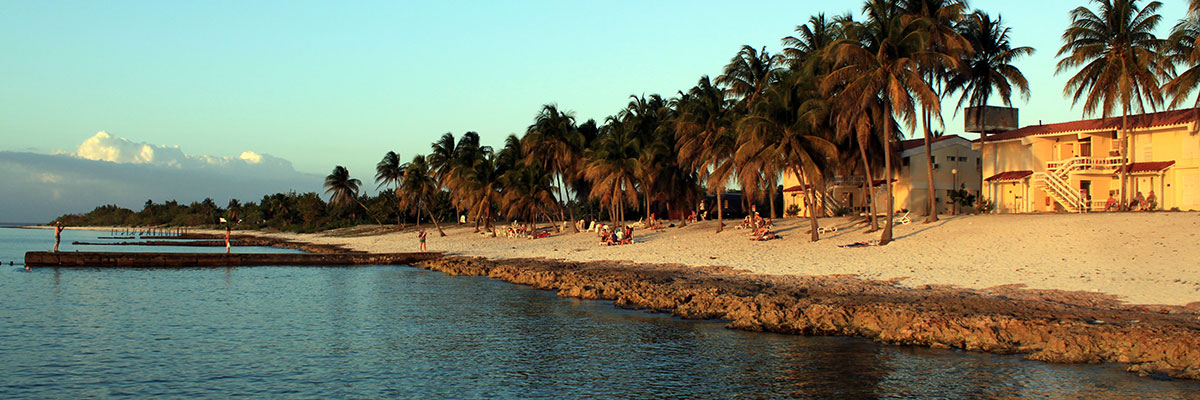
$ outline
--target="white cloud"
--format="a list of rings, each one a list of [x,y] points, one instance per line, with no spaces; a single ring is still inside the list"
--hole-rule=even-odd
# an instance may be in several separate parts
[[[115,137],[107,132],[101,131],[83,141],[75,152],[67,154],[80,158],[98,161],[105,161],[122,164],[141,164],[182,169],[204,169],[222,171],[243,175],[264,176],[284,172],[290,173],[295,171],[290,161],[269,155],[246,150],[236,157],[225,157],[205,155],[188,155],[178,146],[157,145],[143,142],[135,142],[123,137]]]

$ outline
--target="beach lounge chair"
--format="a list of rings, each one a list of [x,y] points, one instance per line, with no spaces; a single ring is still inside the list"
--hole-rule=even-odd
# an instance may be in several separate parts
[[[902,215],[895,216],[893,220],[894,224],[906,225],[912,222],[909,216],[910,212],[906,212]]]
[[[839,227],[835,226],[824,226],[818,228],[818,234],[824,234],[828,233],[837,232]]]

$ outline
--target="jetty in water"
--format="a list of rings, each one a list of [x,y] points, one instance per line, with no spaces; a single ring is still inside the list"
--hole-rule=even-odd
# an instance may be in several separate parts
[[[379,254],[359,253],[328,253],[324,254],[302,253],[260,253],[256,254],[240,253],[158,253],[136,252],[47,252],[39,251],[25,253],[25,265],[31,267],[104,267],[149,268],[227,267],[244,266],[342,266],[365,265],[398,265],[439,258],[444,255],[440,252],[384,253]]]

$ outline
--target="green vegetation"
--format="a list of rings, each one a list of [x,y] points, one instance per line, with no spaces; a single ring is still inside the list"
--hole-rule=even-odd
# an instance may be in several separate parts
[[[256,203],[232,202],[223,210],[208,200],[186,206],[148,203],[140,213],[105,205],[87,214],[59,218],[70,225],[215,225],[222,216],[243,227],[313,230],[393,220],[400,225],[432,220],[436,224],[463,214],[479,230],[491,232],[495,220],[514,219],[531,223],[569,221],[581,217],[616,222],[664,211],[675,219],[696,210],[707,193],[717,200],[706,205],[723,227],[725,191],[733,185],[740,188],[742,202],[767,205],[772,217],[778,216],[775,202],[783,174],[795,175],[806,189],[800,195],[810,211],[822,203],[832,177],[861,176],[870,203],[883,206],[887,216],[881,229],[874,212],[867,213],[872,230],[881,230],[880,245],[892,240],[893,184],[898,141],[922,128],[927,162],[936,127],[942,127],[945,100],[956,97],[955,114],[965,105],[984,106],[995,97],[1008,106],[1014,92],[1029,97],[1027,80],[1012,63],[1035,49],[1013,46],[1002,20],[957,0],[868,0],[862,7],[862,21],[850,15],[811,17],[790,36],[782,38],[783,49],[772,54],[766,47],[742,46],[717,78],[701,77],[696,85],[668,99],[656,94],[630,97],[628,105],[607,119],[578,122],[574,114],[554,104],[543,105],[521,137],[510,135],[499,152],[481,144],[477,132],[445,133],[432,144],[429,154],[415,154],[409,163],[391,151],[377,164],[375,181],[383,191],[375,197],[359,194],[360,182],[340,165],[326,178],[329,205],[314,193],[269,195]],[[1064,89],[1075,101],[1084,100],[1084,114],[1156,108],[1170,98],[1172,107],[1186,103],[1200,84],[1199,8],[1194,0],[1167,40],[1154,37],[1160,3],[1152,1],[1142,8],[1137,0],[1091,0],[1096,11],[1082,6],[1071,12],[1056,73],[1080,68]],[[951,195],[963,207],[975,202],[964,190]],[[819,240],[816,213],[809,213],[813,241]],[[883,178],[882,199],[871,186],[877,177]],[[992,209],[991,200],[979,199],[978,210]],[[930,209],[936,210],[936,196],[929,196]],[[787,215],[798,214],[798,207],[789,207]]]

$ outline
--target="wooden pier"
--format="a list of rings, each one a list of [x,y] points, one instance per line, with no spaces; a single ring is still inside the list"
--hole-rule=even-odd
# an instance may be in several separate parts
[[[324,254],[302,253],[260,253],[256,254],[240,253],[157,253],[135,252],[26,252],[25,257],[25,265],[29,267],[113,267],[136,268],[180,268],[203,267],[266,266],[341,266],[364,265],[398,265],[443,257],[441,252],[387,253],[376,254],[362,253],[340,253]]]

